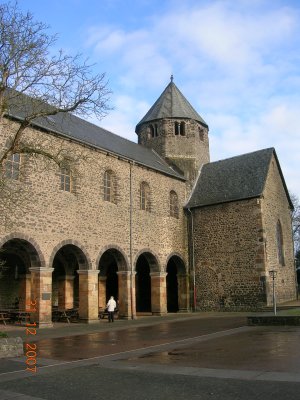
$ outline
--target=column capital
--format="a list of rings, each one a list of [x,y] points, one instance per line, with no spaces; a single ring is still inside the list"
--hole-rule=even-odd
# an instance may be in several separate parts
[[[167,272],[150,272],[150,276],[153,277],[158,277],[163,278],[167,276]]]
[[[80,275],[98,275],[100,271],[98,270],[77,270],[77,273]]]
[[[116,271],[117,275],[122,275],[131,276],[131,274],[135,275],[136,273],[135,271],[131,272],[132,271],[117,271],[117,273]]]
[[[33,267],[29,268],[30,273],[31,272],[48,273],[52,273],[54,270],[54,268],[37,267]]]

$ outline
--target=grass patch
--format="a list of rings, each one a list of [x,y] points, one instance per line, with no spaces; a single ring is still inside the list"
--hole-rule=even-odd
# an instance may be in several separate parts
[[[280,311],[278,314],[283,316],[285,315],[289,316],[287,315],[296,316],[300,316],[300,308],[297,308],[293,309],[289,309],[284,311]]]
[[[6,338],[9,336],[4,332],[0,332],[0,338]]]

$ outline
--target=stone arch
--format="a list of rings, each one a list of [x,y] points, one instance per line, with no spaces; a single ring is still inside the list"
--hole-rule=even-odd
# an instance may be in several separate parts
[[[168,263],[172,257],[175,261],[178,266],[180,275],[181,274],[186,274],[187,272],[187,263],[186,263],[184,258],[181,254],[176,252],[172,252],[167,258],[164,270],[165,270],[166,272]]]
[[[31,268],[40,269],[42,266],[45,267],[45,259],[38,245],[33,239],[26,235],[15,232],[2,238],[0,242],[2,251],[1,254],[1,258],[5,263],[6,268],[3,271],[2,278],[0,281],[0,304],[3,308],[5,307],[10,308],[15,307],[24,310],[26,309],[26,305],[31,297]]]
[[[36,241],[29,236],[25,234],[18,232],[14,232],[0,239],[0,250],[7,243],[14,240],[22,243],[27,247],[27,248],[31,263],[31,267],[46,267],[45,257],[44,256],[39,246]],[[26,243],[30,245],[26,246]]]
[[[163,271],[163,270],[159,261],[159,259],[157,255],[151,250],[149,248],[145,248],[138,252],[136,255],[134,263],[135,269],[136,271],[136,265],[139,258],[142,254],[145,257],[149,264],[150,270],[150,272],[158,272]]]
[[[167,301],[167,312],[188,311],[188,286],[188,277],[187,273],[186,266],[180,254],[173,252],[175,253],[170,254],[167,260],[165,269],[167,273],[166,279]]]
[[[81,270],[89,270],[93,269],[91,260],[85,247],[75,240],[68,239],[63,241],[62,241],[53,248],[49,261],[49,265],[52,266],[54,259],[54,258],[59,251],[61,249],[66,246],[70,245],[73,246],[73,249],[76,255],[80,271]]]
[[[55,247],[50,257],[51,265],[54,269],[52,275],[52,305],[55,310],[56,306],[60,310],[70,309],[79,307],[80,299],[81,297],[79,291],[79,276],[78,272],[90,270],[91,263],[87,260],[86,252],[83,251],[82,246],[73,240],[64,240]]]
[[[159,278],[161,267],[158,261],[158,257],[149,249],[142,249],[136,256],[134,265],[136,273],[135,277],[136,293],[136,308],[137,312],[153,312],[155,307],[154,303],[157,299],[156,300],[157,290],[159,293],[159,288],[154,289],[154,280]]]
[[[119,311],[119,315],[122,317],[128,315],[127,306],[127,301],[129,298],[129,289],[125,282],[128,277],[129,271],[129,265],[128,260],[123,250],[118,245],[107,245],[102,250],[97,259],[97,265],[100,272],[98,278],[98,305],[100,310],[104,310],[108,300],[112,295],[118,301]]]
[[[119,245],[112,244],[108,245],[103,248],[102,249],[96,260],[96,267],[98,268],[100,261],[101,258],[104,253],[109,250],[111,251],[115,258],[118,266],[118,271],[129,271],[130,269],[129,261],[127,256],[123,250],[123,249],[118,246]]]

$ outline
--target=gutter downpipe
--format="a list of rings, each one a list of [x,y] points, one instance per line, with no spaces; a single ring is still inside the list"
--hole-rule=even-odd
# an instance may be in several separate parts
[[[191,216],[191,237],[192,249],[191,256],[193,275],[193,306],[195,312],[196,310],[196,281],[195,270],[194,251],[194,224],[193,215],[189,207],[187,209]]]
[[[130,284],[131,314],[131,318],[132,320],[136,319],[136,316],[134,304],[134,291],[133,291],[135,275],[134,276],[133,261],[133,204],[132,183],[132,167],[134,163],[135,162],[131,162],[129,163],[130,169],[130,221],[130,227],[129,225],[130,230],[129,234],[130,246],[130,269],[131,273]]]

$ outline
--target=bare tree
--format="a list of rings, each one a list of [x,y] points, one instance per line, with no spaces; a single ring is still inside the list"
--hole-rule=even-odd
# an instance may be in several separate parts
[[[41,143],[30,139],[30,128],[38,121],[43,120],[49,122],[55,116],[61,117],[70,113],[82,117],[95,116],[100,120],[109,110],[108,102],[110,93],[104,73],[97,74],[93,72],[95,66],[82,59],[81,54],[67,55],[62,50],[54,53],[53,46],[56,42],[57,36],[48,35],[48,26],[41,22],[36,22],[30,12],[24,13],[19,10],[17,0],[0,4],[0,138],[6,138],[0,142],[0,206],[1,224],[10,220],[10,215],[14,213],[16,209],[22,209],[24,202],[25,190],[6,176],[5,168],[13,156],[24,153],[33,157],[43,157],[45,164],[55,163],[61,166],[70,161],[70,155],[66,149],[60,148],[46,147]]]
[[[93,74],[92,67],[78,55],[73,56],[67,55],[61,50],[56,55],[52,55],[52,47],[56,41],[57,37],[48,35],[47,31],[48,27],[43,23],[35,21],[31,13],[23,13],[19,11],[17,2],[0,4],[0,133],[6,117],[11,117],[12,113],[19,116],[17,128],[12,132],[8,145],[0,150],[0,164],[13,153],[39,153],[46,157],[55,158],[51,152],[47,152],[38,147],[33,147],[26,142],[26,130],[36,118],[53,116],[59,113],[73,113],[84,118],[91,115],[101,118],[108,112],[108,97],[110,93],[108,89],[104,73],[98,74]]]
[[[292,219],[293,237],[294,241],[295,253],[299,255],[300,249],[300,203],[298,197],[294,194],[290,194],[291,200],[295,209],[292,212]]]

